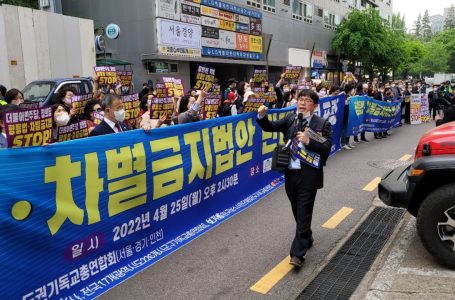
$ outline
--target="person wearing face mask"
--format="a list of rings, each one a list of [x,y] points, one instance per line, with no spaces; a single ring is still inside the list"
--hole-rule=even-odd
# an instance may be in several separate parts
[[[70,118],[72,122],[75,122],[79,120],[81,116],[76,115],[76,110],[73,108],[72,99],[76,94],[76,91],[72,88],[65,88],[58,93],[58,96],[56,104],[66,105],[70,112]]]
[[[88,101],[85,106],[84,109],[84,117],[87,122],[87,126],[89,131],[89,133],[97,126],[95,122],[94,112],[98,113],[102,113],[101,103],[100,101],[96,99],[91,99],[93,100]]]
[[[12,104],[7,104],[5,105],[0,105],[0,149],[4,149],[8,148],[8,144],[7,137],[5,129],[5,124],[3,121],[3,113],[10,112],[17,110],[17,106]]]
[[[115,133],[120,133],[129,129],[123,122],[125,118],[125,112],[124,107],[122,101],[119,96],[113,94],[109,94],[104,97],[101,104],[101,107],[104,113],[104,118],[102,122],[98,125],[90,132],[90,136],[96,136]]]
[[[23,94],[20,90],[14,88],[9,90],[8,90],[5,95],[5,102],[13,105],[18,106],[22,103],[24,103],[24,99]]]
[[[53,142],[57,142],[58,133],[58,129],[59,127],[68,125],[70,122],[70,111],[68,107],[66,105],[62,104],[54,104],[52,107],[53,124],[52,129],[53,138]]]
[[[318,95],[310,90],[305,90],[299,93],[296,111],[277,121],[270,121],[266,115],[268,108],[264,106],[258,108],[257,122],[265,132],[282,132],[284,136],[284,141],[290,144],[291,153],[288,166],[285,171],[285,190],[290,201],[296,225],[295,236],[290,251],[290,264],[298,268],[302,266],[307,250],[313,245],[313,238],[311,228],[312,213],[317,190],[323,188],[323,168],[330,153],[332,142],[332,129],[329,121],[314,114],[319,101]],[[316,166],[305,160],[298,149],[305,149],[318,155],[320,159]],[[308,129],[309,127],[313,132],[313,136]]]
[[[202,90],[199,95],[197,99],[190,95],[186,95],[182,97],[179,103],[179,107],[178,124],[182,124],[187,123],[198,121],[200,120],[200,112],[203,100],[206,94],[206,91]]]

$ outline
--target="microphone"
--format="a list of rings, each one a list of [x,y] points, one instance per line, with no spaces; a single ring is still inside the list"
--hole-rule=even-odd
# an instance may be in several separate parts
[[[304,129],[302,128],[303,122],[303,115],[304,114],[300,113],[298,115],[298,131],[302,131]]]

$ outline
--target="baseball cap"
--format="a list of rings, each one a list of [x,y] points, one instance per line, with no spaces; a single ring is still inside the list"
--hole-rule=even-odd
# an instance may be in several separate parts
[[[228,100],[235,100],[236,98],[236,96],[234,92],[229,92],[228,95]]]

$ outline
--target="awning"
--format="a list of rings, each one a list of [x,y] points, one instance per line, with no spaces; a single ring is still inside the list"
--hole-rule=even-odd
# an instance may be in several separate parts
[[[266,61],[243,60],[229,59],[209,57],[194,57],[172,56],[159,54],[153,53],[155,54],[142,54],[142,61],[153,61],[157,60],[168,61],[186,61],[208,63],[234,64],[251,65],[266,66]]]
[[[96,65],[99,66],[124,66],[131,65],[133,64],[129,62],[124,60],[108,59],[100,58],[96,60]]]

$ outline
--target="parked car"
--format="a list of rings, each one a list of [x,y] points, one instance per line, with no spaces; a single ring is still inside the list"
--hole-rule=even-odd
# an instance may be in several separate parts
[[[43,102],[43,106],[49,106],[53,104],[57,101],[57,95],[61,90],[72,87],[75,90],[77,95],[87,94],[92,93],[93,87],[91,78],[85,77],[79,78],[65,78],[42,80],[34,81],[27,85],[22,91],[26,102]]]
[[[382,179],[378,187],[379,198],[385,203],[390,206],[406,208],[411,214],[417,218],[417,230],[424,246],[439,262],[455,270],[455,122],[451,122],[435,128],[423,135],[417,145],[414,162],[408,166],[398,168],[387,173]]]

